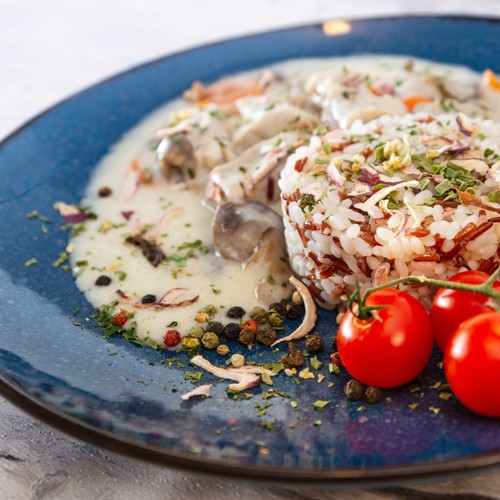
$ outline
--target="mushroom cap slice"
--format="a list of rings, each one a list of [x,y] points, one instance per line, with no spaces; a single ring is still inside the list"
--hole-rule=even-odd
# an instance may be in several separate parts
[[[243,263],[247,262],[254,253],[264,233],[270,228],[275,228],[283,232],[284,228],[281,215],[262,203],[242,199],[223,203],[217,207],[213,223],[213,231],[215,247],[223,257]]]

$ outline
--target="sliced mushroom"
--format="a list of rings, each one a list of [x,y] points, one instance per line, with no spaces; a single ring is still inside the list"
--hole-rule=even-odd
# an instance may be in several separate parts
[[[223,203],[217,207],[213,223],[213,231],[215,247],[223,257],[243,263],[247,262],[254,253],[259,244],[264,233],[270,228],[275,228],[283,232],[283,224],[281,216],[273,210],[262,203],[246,200],[238,200]]]
[[[269,304],[275,302],[279,302],[290,297],[292,292],[292,288],[288,281],[292,273],[286,249],[286,243],[283,231],[273,227],[269,227],[264,233],[257,248],[245,265],[246,269],[252,266],[260,267],[263,276],[255,290],[256,296],[261,303]]]
[[[157,166],[169,182],[186,182],[195,171],[196,165],[196,160],[194,154],[194,149],[192,144],[184,133],[177,133],[163,139],[157,149]]]

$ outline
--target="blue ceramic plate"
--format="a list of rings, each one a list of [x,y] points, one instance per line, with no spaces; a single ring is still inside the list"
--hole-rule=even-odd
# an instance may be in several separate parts
[[[52,207],[54,201],[78,202],[94,166],[118,139],[152,110],[183,92],[195,79],[210,81],[224,75],[291,58],[362,54],[401,54],[466,65],[478,71],[488,67],[499,72],[500,23],[490,19],[426,17],[408,17],[354,21],[348,34],[326,37],[320,24],[237,39],[181,53],[136,68],[82,92],[46,112],[15,132],[0,147],[0,377],[3,394],[32,414],[76,436],[128,454],[194,470],[255,479],[305,483],[356,484],[395,481],[475,470],[500,464],[500,422],[473,415],[452,398],[445,402],[431,386],[443,379],[436,354],[414,390],[403,389],[384,393],[393,400],[375,405],[346,401],[341,391],[348,375],[332,376],[323,368],[327,378],[321,383],[303,380],[298,386],[289,377],[276,377],[274,388],[291,396],[270,395],[268,386],[252,389],[253,398],[236,401],[225,393],[226,383],[205,374],[202,381],[215,383],[210,399],[182,403],[179,394],[194,388],[177,363],[187,363],[187,358],[166,362],[169,355],[113,338],[105,340],[89,318],[93,311],[76,287],[71,275],[52,265],[64,248],[68,237]],[[333,333],[331,314],[322,314],[318,328],[328,339]],[[52,223],[25,217],[33,209],[52,219]],[[312,406],[317,399],[332,401],[321,413]],[[38,263],[26,268],[25,263],[35,257]],[[289,401],[296,401],[300,409],[294,409]],[[257,404],[266,414],[258,416]]]

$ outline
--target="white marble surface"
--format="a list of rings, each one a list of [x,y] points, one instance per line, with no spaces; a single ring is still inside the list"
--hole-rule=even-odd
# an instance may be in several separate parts
[[[71,0],[0,0],[0,139],[37,113],[65,97],[103,78],[141,62],[172,52],[203,43],[239,35],[333,18],[374,16],[408,13],[463,13],[500,16],[500,0],[477,0],[473,2],[446,0],[400,0],[340,2],[332,0],[253,0],[249,2],[230,0],[145,0],[141,1]],[[315,499],[464,498],[500,498],[500,472],[492,473],[461,480],[408,486],[386,490],[360,490],[339,492],[301,491],[228,483],[216,478],[201,478],[123,457],[66,436],[33,419],[0,398],[0,499],[136,499],[177,498],[183,500],[198,498],[209,500],[270,498]]]

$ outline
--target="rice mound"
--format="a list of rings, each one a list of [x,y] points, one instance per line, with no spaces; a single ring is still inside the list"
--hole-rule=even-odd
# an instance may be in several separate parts
[[[469,269],[493,272],[500,264],[500,125],[488,120],[473,119],[461,114],[445,114],[433,116],[423,112],[401,116],[384,116],[365,124],[356,121],[348,130],[333,130],[312,137],[308,146],[299,147],[289,158],[279,180],[287,246],[293,270],[305,279],[311,292],[323,307],[334,308],[353,291],[357,279],[363,289],[376,283],[408,275],[420,275],[445,279],[458,272]],[[429,307],[433,291],[427,287],[403,287]]]

